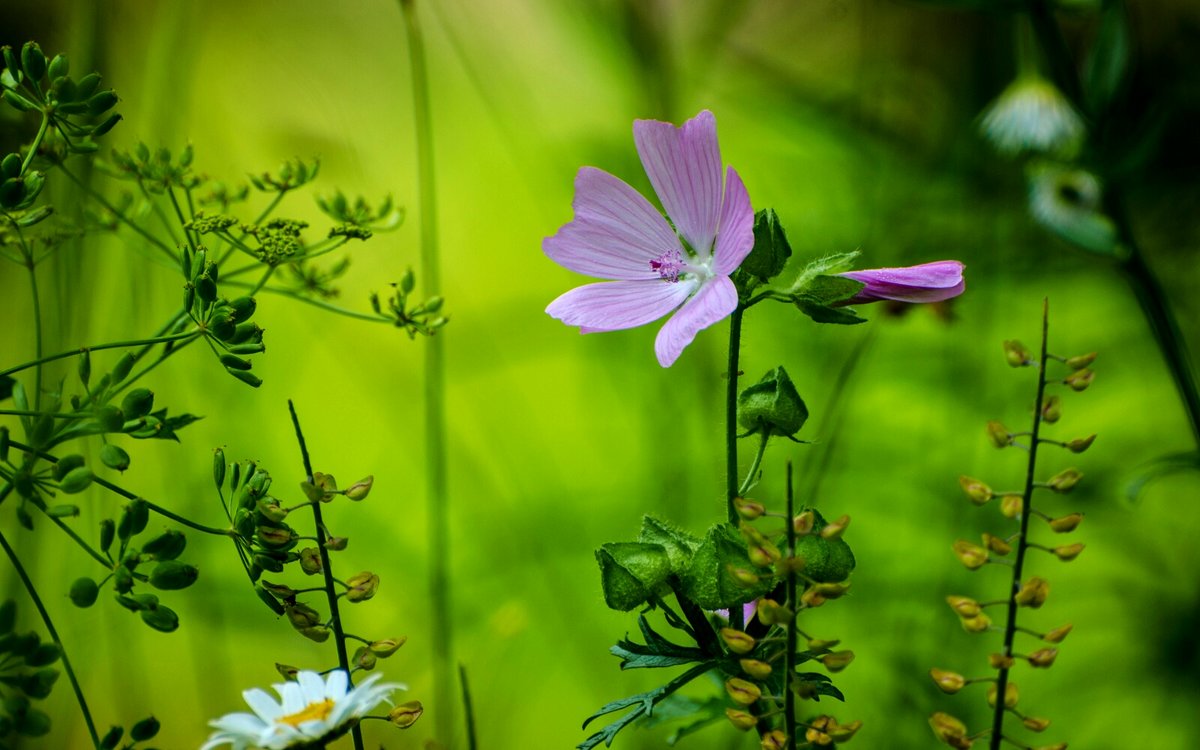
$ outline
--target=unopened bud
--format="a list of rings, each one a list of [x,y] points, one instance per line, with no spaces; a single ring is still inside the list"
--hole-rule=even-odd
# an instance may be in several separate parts
[[[1031,364],[1032,360],[1029,352],[1021,342],[1014,340],[1005,340],[1003,344],[1006,360],[1010,366],[1015,368],[1025,366]]]
[[[959,621],[966,632],[974,634],[985,632],[991,627],[992,622],[989,616],[984,613],[982,613],[970,618],[963,618]]]
[[[952,595],[946,597],[946,601],[957,614],[961,617],[973,617],[978,615],[982,611],[978,603],[973,599],[961,596]]]
[[[353,501],[361,501],[367,497],[373,486],[373,475],[370,475],[347,488],[344,493],[347,498]]]
[[[823,539],[830,540],[840,539],[851,521],[849,515],[843,515],[835,521],[827,525],[820,531],[820,535]]]
[[[756,640],[747,634],[729,627],[725,627],[720,630],[720,636],[731,652],[741,655],[747,654],[754,650],[756,644]]]
[[[348,601],[354,603],[368,600],[374,597],[378,589],[380,581],[379,576],[368,571],[364,571],[349,578],[346,582],[349,587],[345,595]]]
[[[1073,544],[1057,546],[1051,550],[1054,555],[1064,562],[1073,560],[1082,552],[1085,547],[1084,543],[1073,543]]]
[[[1006,555],[1010,553],[1012,549],[1011,545],[1004,539],[994,536],[988,533],[983,533],[982,538],[984,546],[989,550],[999,555]]]
[[[744,520],[748,521],[752,521],[762,516],[766,511],[765,506],[758,502],[740,497],[734,497],[734,507],[739,516]]]
[[[854,660],[855,656],[854,652],[850,650],[842,650],[844,651],[832,652],[821,657],[820,660],[827,670],[834,673],[844,670]]]
[[[296,667],[289,665],[276,662],[275,667],[278,673],[286,680],[295,680],[300,670]]]
[[[1019,692],[1016,683],[1009,682],[1006,686],[1004,701],[1004,706],[1010,709],[1016,707],[1019,699]],[[993,684],[988,687],[987,696],[988,705],[992,707],[996,707],[997,695],[997,685]]]
[[[420,718],[423,713],[423,707],[420,701],[413,700],[403,703],[396,706],[389,711],[387,715],[387,720],[395,726],[401,729],[406,729],[412,726]]]
[[[1075,468],[1069,468],[1051,478],[1046,485],[1053,491],[1060,494],[1064,494],[1070,492],[1084,475]]]
[[[1029,654],[1027,659],[1032,667],[1048,667],[1052,665],[1056,658],[1058,653],[1058,648],[1042,648]]]
[[[1073,370],[1079,370],[1089,366],[1094,362],[1097,356],[1097,352],[1092,352],[1087,354],[1075,356],[1067,359],[1064,363]]]
[[[1037,609],[1043,605],[1048,595],[1049,587],[1048,582],[1040,577],[1034,576],[1022,584],[1014,599],[1018,605]]]
[[[971,501],[976,505],[982,505],[986,503],[993,497],[993,493],[990,487],[979,480],[964,475],[959,478],[960,485]]]
[[[1021,720],[1024,726],[1031,731],[1036,732],[1043,732],[1051,723],[1049,719],[1034,717],[1025,717]]]
[[[992,420],[987,423],[987,433],[990,440],[995,447],[1000,448],[1005,448],[1012,444],[1012,436],[1004,425],[998,421]]]
[[[1001,497],[1000,509],[1003,516],[1012,519],[1016,518],[1022,513],[1024,503],[1023,496],[1018,494],[1007,494]]]
[[[1042,420],[1048,423],[1056,423],[1061,417],[1061,400],[1059,396],[1055,395],[1051,395],[1045,401],[1042,408]]]
[[[838,599],[845,595],[848,591],[851,584],[847,583],[818,583],[812,584],[810,588],[824,598],[829,600]]]
[[[959,741],[965,740],[967,732],[965,724],[955,717],[943,712],[936,712],[929,719],[930,726],[938,740],[953,747],[962,747]]]
[[[321,620],[319,613],[311,607],[301,602],[297,602],[286,606],[286,615],[289,621],[295,629],[300,630],[320,624]]]
[[[827,640],[817,639],[809,639],[807,642],[808,650],[819,652],[825,652],[835,647],[840,643],[840,639],[831,639]]]
[[[953,551],[963,565],[970,570],[976,570],[980,568],[988,562],[989,554],[986,549],[978,545],[962,540],[957,540],[952,546]]]
[[[734,727],[741,731],[747,731],[757,726],[758,718],[751,714],[742,710],[731,708],[727,708],[725,711],[727,718]]]
[[[1041,639],[1048,643],[1057,644],[1063,641],[1071,631],[1073,627],[1071,623],[1047,632]]]
[[[304,573],[308,575],[316,575],[321,573],[323,569],[323,565],[318,548],[314,547],[308,547],[300,551],[300,566]]]
[[[831,737],[834,742],[840,744],[849,741],[857,732],[862,727],[862,720],[855,720],[843,725],[838,725],[834,728],[827,730],[827,734]]]
[[[769,663],[755,659],[740,659],[739,663],[743,671],[751,677],[757,680],[764,680],[770,675],[773,670]]]
[[[837,725],[830,716],[819,716],[812,720],[806,730],[805,739],[810,743],[816,746],[827,746],[833,743],[833,739],[827,731]]]
[[[348,537],[341,537],[331,536],[326,539],[325,546],[329,551],[344,551],[348,545]]]
[[[377,656],[372,650],[365,646],[361,646],[355,650],[351,661],[355,667],[365,671],[370,671],[375,668],[377,660]]]
[[[960,674],[944,670],[934,668],[930,670],[930,675],[937,687],[947,694],[954,694],[961,690],[966,684],[966,679]]]
[[[793,530],[797,535],[802,536],[812,533],[815,521],[815,513],[811,510],[805,510],[793,518]]]
[[[399,636],[401,637],[383,639],[372,642],[368,647],[377,657],[386,658],[392,655],[407,642],[407,636]]]
[[[771,599],[765,598],[760,598],[756,605],[756,614],[759,620],[766,625],[785,624],[791,621],[795,616],[793,612],[788,608]]]
[[[1073,373],[1062,381],[1066,385],[1076,392],[1081,392],[1087,389],[1094,379],[1094,372],[1088,368],[1084,368]]]
[[[999,653],[991,653],[988,658],[990,666],[995,669],[1008,669],[1012,667],[1015,661],[1013,657]]]
[[[774,730],[762,736],[760,742],[760,746],[761,750],[784,750],[787,746],[787,736],[782,730]]]
[[[739,705],[748,706],[754,703],[761,697],[762,693],[761,689],[753,683],[740,678],[730,678],[725,684],[727,692],[733,701]]]
[[[1065,445],[1066,448],[1072,452],[1077,454],[1086,451],[1096,439],[1097,435],[1093,434],[1085,438],[1081,438],[1068,441]]]
[[[1085,516],[1081,513],[1073,513],[1066,516],[1049,520],[1048,523],[1052,530],[1059,533],[1063,533],[1072,531],[1077,528]]]

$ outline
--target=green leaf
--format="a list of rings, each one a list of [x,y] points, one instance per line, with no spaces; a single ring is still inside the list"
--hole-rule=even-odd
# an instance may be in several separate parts
[[[1122,3],[1110,2],[1104,4],[1094,42],[1086,61],[1084,75],[1085,95],[1090,112],[1099,119],[1113,102],[1125,79],[1130,57],[1130,38],[1127,15]]]
[[[693,553],[702,541],[697,537],[653,516],[647,515],[643,517],[641,533],[638,540],[643,543],[660,545],[666,550],[670,564],[671,574],[682,575],[690,564]]]
[[[754,568],[748,557],[745,542],[737,530],[729,524],[719,524],[711,527],[695,553],[688,569],[681,578],[686,597],[700,607],[709,610],[739,606],[769,592],[773,587],[774,581],[770,575],[764,575],[756,586],[745,587],[729,573],[729,567],[748,569]]]
[[[764,209],[756,213],[753,229],[754,243],[752,250],[742,262],[740,269],[764,282],[778,275],[784,268],[792,252],[785,233],[773,209]]]
[[[803,293],[805,297],[826,306],[851,299],[865,287],[865,283],[848,277],[821,274],[816,276],[806,285],[797,291]]]
[[[866,322],[866,319],[862,318],[845,308],[832,308],[799,294],[794,301],[797,308],[804,314],[817,323],[823,323],[847,325],[852,325]]]
[[[654,631],[644,615],[639,615],[639,626],[646,641],[644,645],[631,641],[627,638],[620,641],[610,649],[610,653],[622,659],[621,670],[641,668],[662,668],[703,661],[711,657],[700,648],[677,645]]]
[[[663,686],[650,691],[611,702],[602,707],[582,723],[585,729],[595,718],[634,706],[633,710],[589,737],[577,746],[577,750],[590,750],[603,743],[609,747],[620,730],[642,717],[648,717],[652,715],[656,705],[688,683],[716,667],[716,661],[707,661],[693,667]]]
[[[601,571],[601,580],[605,601],[610,608],[628,612],[646,602],[672,571],[666,549],[662,545],[637,542],[623,543],[607,543],[594,552]]]

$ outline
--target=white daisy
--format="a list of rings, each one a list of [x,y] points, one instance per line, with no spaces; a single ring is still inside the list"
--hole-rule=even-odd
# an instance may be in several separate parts
[[[382,674],[372,674],[351,690],[345,670],[334,670],[323,680],[317,672],[299,671],[295,681],[272,685],[281,698],[278,702],[264,690],[253,688],[243,692],[244,699],[254,713],[232,713],[209,722],[216,730],[199,750],[206,750],[229,744],[235,750],[262,748],[266,750],[280,750],[311,744],[318,740],[330,740],[342,735],[358,720],[382,702],[388,701],[393,690],[407,688],[399,683],[375,684]]]
[[[1069,102],[1053,84],[1036,74],[1027,73],[1020,76],[1001,93],[984,114],[981,123],[982,132],[999,152],[1014,155],[1027,151],[1046,153],[1060,153],[1068,151],[1078,143],[1085,131],[1084,122]]]

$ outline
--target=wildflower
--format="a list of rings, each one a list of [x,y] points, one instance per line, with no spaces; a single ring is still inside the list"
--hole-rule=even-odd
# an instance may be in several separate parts
[[[350,688],[346,671],[335,670],[323,681],[318,672],[298,671],[296,681],[272,685],[281,698],[278,702],[262,689],[254,688],[243,692],[243,697],[254,713],[231,713],[209,723],[217,729],[200,749],[206,750],[229,744],[235,750],[257,747],[273,750],[324,743],[343,735],[362,717],[382,702],[386,701],[394,689],[407,689],[404,685],[393,683],[374,684],[381,678],[380,674],[372,674],[356,687]]]
[[[867,285],[850,299],[837,303],[838,306],[888,300],[910,303],[927,303],[943,301],[960,295],[966,289],[962,273],[965,265],[955,260],[944,260],[908,267],[871,269],[845,272],[838,275],[862,282]]]
[[[981,129],[986,137],[999,152],[1014,155],[1027,151],[1050,153],[1060,152],[1077,142],[1084,132],[1084,123],[1067,99],[1048,81],[1036,74],[1024,74],[1006,88],[987,110],[981,121]]]
[[[723,178],[714,115],[705,110],[679,128],[669,123],[647,120],[634,121],[635,144],[651,183],[674,227],[643,197],[623,181],[599,169],[583,167],[575,179],[574,219],[542,243],[544,252],[557,263],[573,271],[612,280],[583,286],[561,295],[546,308],[548,314],[587,333],[619,330],[647,324],[675,311],[658,333],[654,350],[662,367],[671,366],[699,331],[730,315],[739,303],[736,289],[729,277],[753,247],[753,212],[747,192],[738,174],[730,167]]]

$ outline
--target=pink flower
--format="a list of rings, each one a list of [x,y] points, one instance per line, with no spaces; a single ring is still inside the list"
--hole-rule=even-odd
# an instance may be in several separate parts
[[[942,301],[959,295],[965,290],[965,283],[962,273],[965,265],[955,260],[943,260],[910,267],[871,269],[837,274],[867,284],[854,297],[839,304],[846,305],[873,302],[883,300],[892,300],[910,303],[926,303]]]
[[[619,330],[646,324],[674,312],[657,334],[655,349],[659,364],[669,368],[700,331],[730,315],[739,303],[736,289],[729,277],[753,247],[753,213],[745,186],[732,167],[723,175],[714,115],[704,110],[679,128],[661,121],[637,120],[633,126],[635,145],[651,183],[674,227],[641,195],[620,179],[596,168],[582,167],[575,180],[574,219],[542,243],[545,254],[567,269],[612,281],[584,285],[564,293],[546,308],[548,314],[587,333]]]

